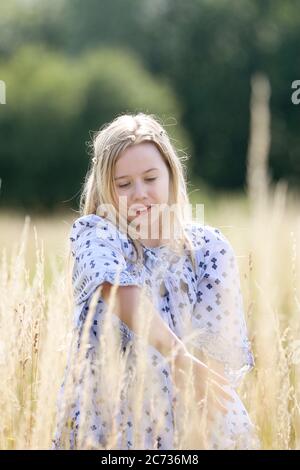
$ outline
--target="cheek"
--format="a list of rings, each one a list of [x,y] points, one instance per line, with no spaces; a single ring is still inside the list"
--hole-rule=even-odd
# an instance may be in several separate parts
[[[126,210],[130,204],[130,197],[126,192],[122,191],[122,192],[117,193],[117,205],[118,209],[121,209],[121,205],[123,205],[123,208]]]
[[[161,182],[159,186],[159,195],[161,200],[166,203],[169,201],[170,187],[170,183],[169,178],[167,175],[165,178],[161,180]]]
[[[160,204],[164,204],[168,203],[169,199],[169,195],[167,186],[165,185],[167,184],[163,184],[158,186],[154,189],[153,187],[149,192],[148,195],[149,195],[149,199],[153,200],[155,203]]]
[[[119,211],[121,208],[120,206],[122,202],[124,205],[124,200],[126,204],[128,207],[128,202],[129,200],[125,192],[123,191],[119,191],[117,187],[115,190],[114,197],[114,201],[116,209]]]

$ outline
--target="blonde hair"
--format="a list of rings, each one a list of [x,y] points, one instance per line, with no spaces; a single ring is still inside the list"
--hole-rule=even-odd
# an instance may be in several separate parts
[[[184,246],[189,248],[193,265],[195,270],[195,260],[191,241],[184,230],[184,224],[187,219],[184,208],[189,202],[186,181],[186,169],[182,162],[187,156],[179,158],[165,130],[156,116],[142,113],[120,115],[111,122],[103,126],[95,135],[92,142],[92,152],[93,156],[90,169],[87,174],[80,200],[80,215],[97,214],[98,206],[103,205],[115,207],[114,198],[114,171],[116,162],[120,154],[129,147],[144,142],[151,142],[156,145],[168,168],[170,177],[170,194],[169,203],[175,205],[177,221],[181,229],[178,245],[182,254]],[[142,248],[138,239],[131,239],[136,249],[138,262],[142,262]],[[126,222],[118,213],[120,228],[127,234]],[[107,219],[111,218],[112,214],[108,212]]]

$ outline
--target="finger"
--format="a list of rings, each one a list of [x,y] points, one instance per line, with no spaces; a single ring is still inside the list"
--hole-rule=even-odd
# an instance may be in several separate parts
[[[216,401],[215,405],[218,410],[224,415],[226,415],[228,413],[228,409],[226,407],[216,400]]]
[[[209,381],[213,384],[214,389],[214,393],[215,393],[227,401],[234,402],[235,402],[235,400],[230,392],[224,390],[218,383],[213,380]]]
[[[227,407],[220,402],[216,396],[213,396],[212,399],[212,403],[214,407],[224,415],[225,415],[229,412],[228,411]]]
[[[204,413],[208,419],[208,416],[210,420],[213,420],[213,415],[214,417],[215,411],[213,410],[217,410],[223,414],[227,414],[228,410],[226,406],[220,400],[217,394],[212,389],[211,391],[208,395],[196,402],[197,411],[198,410],[203,415]]]
[[[220,412],[223,416],[227,414],[228,410],[226,406],[220,402],[216,396],[210,396],[201,400],[197,404],[197,411],[199,411],[202,419],[204,419],[207,424],[209,430],[213,426],[216,418],[216,413]]]
[[[210,402],[207,400],[204,406],[201,411],[203,416],[204,414],[205,416],[205,417],[211,424],[214,420],[214,418],[216,413],[215,408],[215,404]]]
[[[204,398],[197,402],[197,409],[201,414],[201,418],[211,422],[215,421],[214,420],[215,411],[212,410],[213,407],[211,402],[209,407],[207,398]]]
[[[215,422],[216,414],[216,410],[214,407],[213,409],[209,409],[207,415],[207,419],[209,422],[210,426]]]
[[[227,378],[211,369],[210,370],[210,378],[211,378],[220,383],[224,385],[230,385],[230,384]]]

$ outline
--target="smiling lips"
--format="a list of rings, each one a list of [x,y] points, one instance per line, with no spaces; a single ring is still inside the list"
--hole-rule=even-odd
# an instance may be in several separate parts
[[[143,213],[148,212],[150,210],[151,206],[148,207],[141,210],[137,210],[137,215],[139,215]]]
[[[143,213],[146,212],[147,212],[151,209],[151,205],[147,206],[141,206],[131,207],[131,211],[134,210],[135,210],[136,215],[138,216]]]

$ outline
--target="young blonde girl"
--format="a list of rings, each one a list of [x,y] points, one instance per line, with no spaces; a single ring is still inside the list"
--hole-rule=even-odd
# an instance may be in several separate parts
[[[237,267],[232,247],[219,230],[193,220],[186,188],[185,169],[164,128],[154,116],[140,113],[135,115],[122,115],[103,127],[93,139],[93,156],[81,197],[80,217],[74,222],[70,236],[73,262],[74,333],[64,380],[59,394],[57,426],[52,448],[145,449],[203,448],[210,449],[241,449],[258,447],[252,423],[235,389],[246,372],[254,366],[243,313]]]

